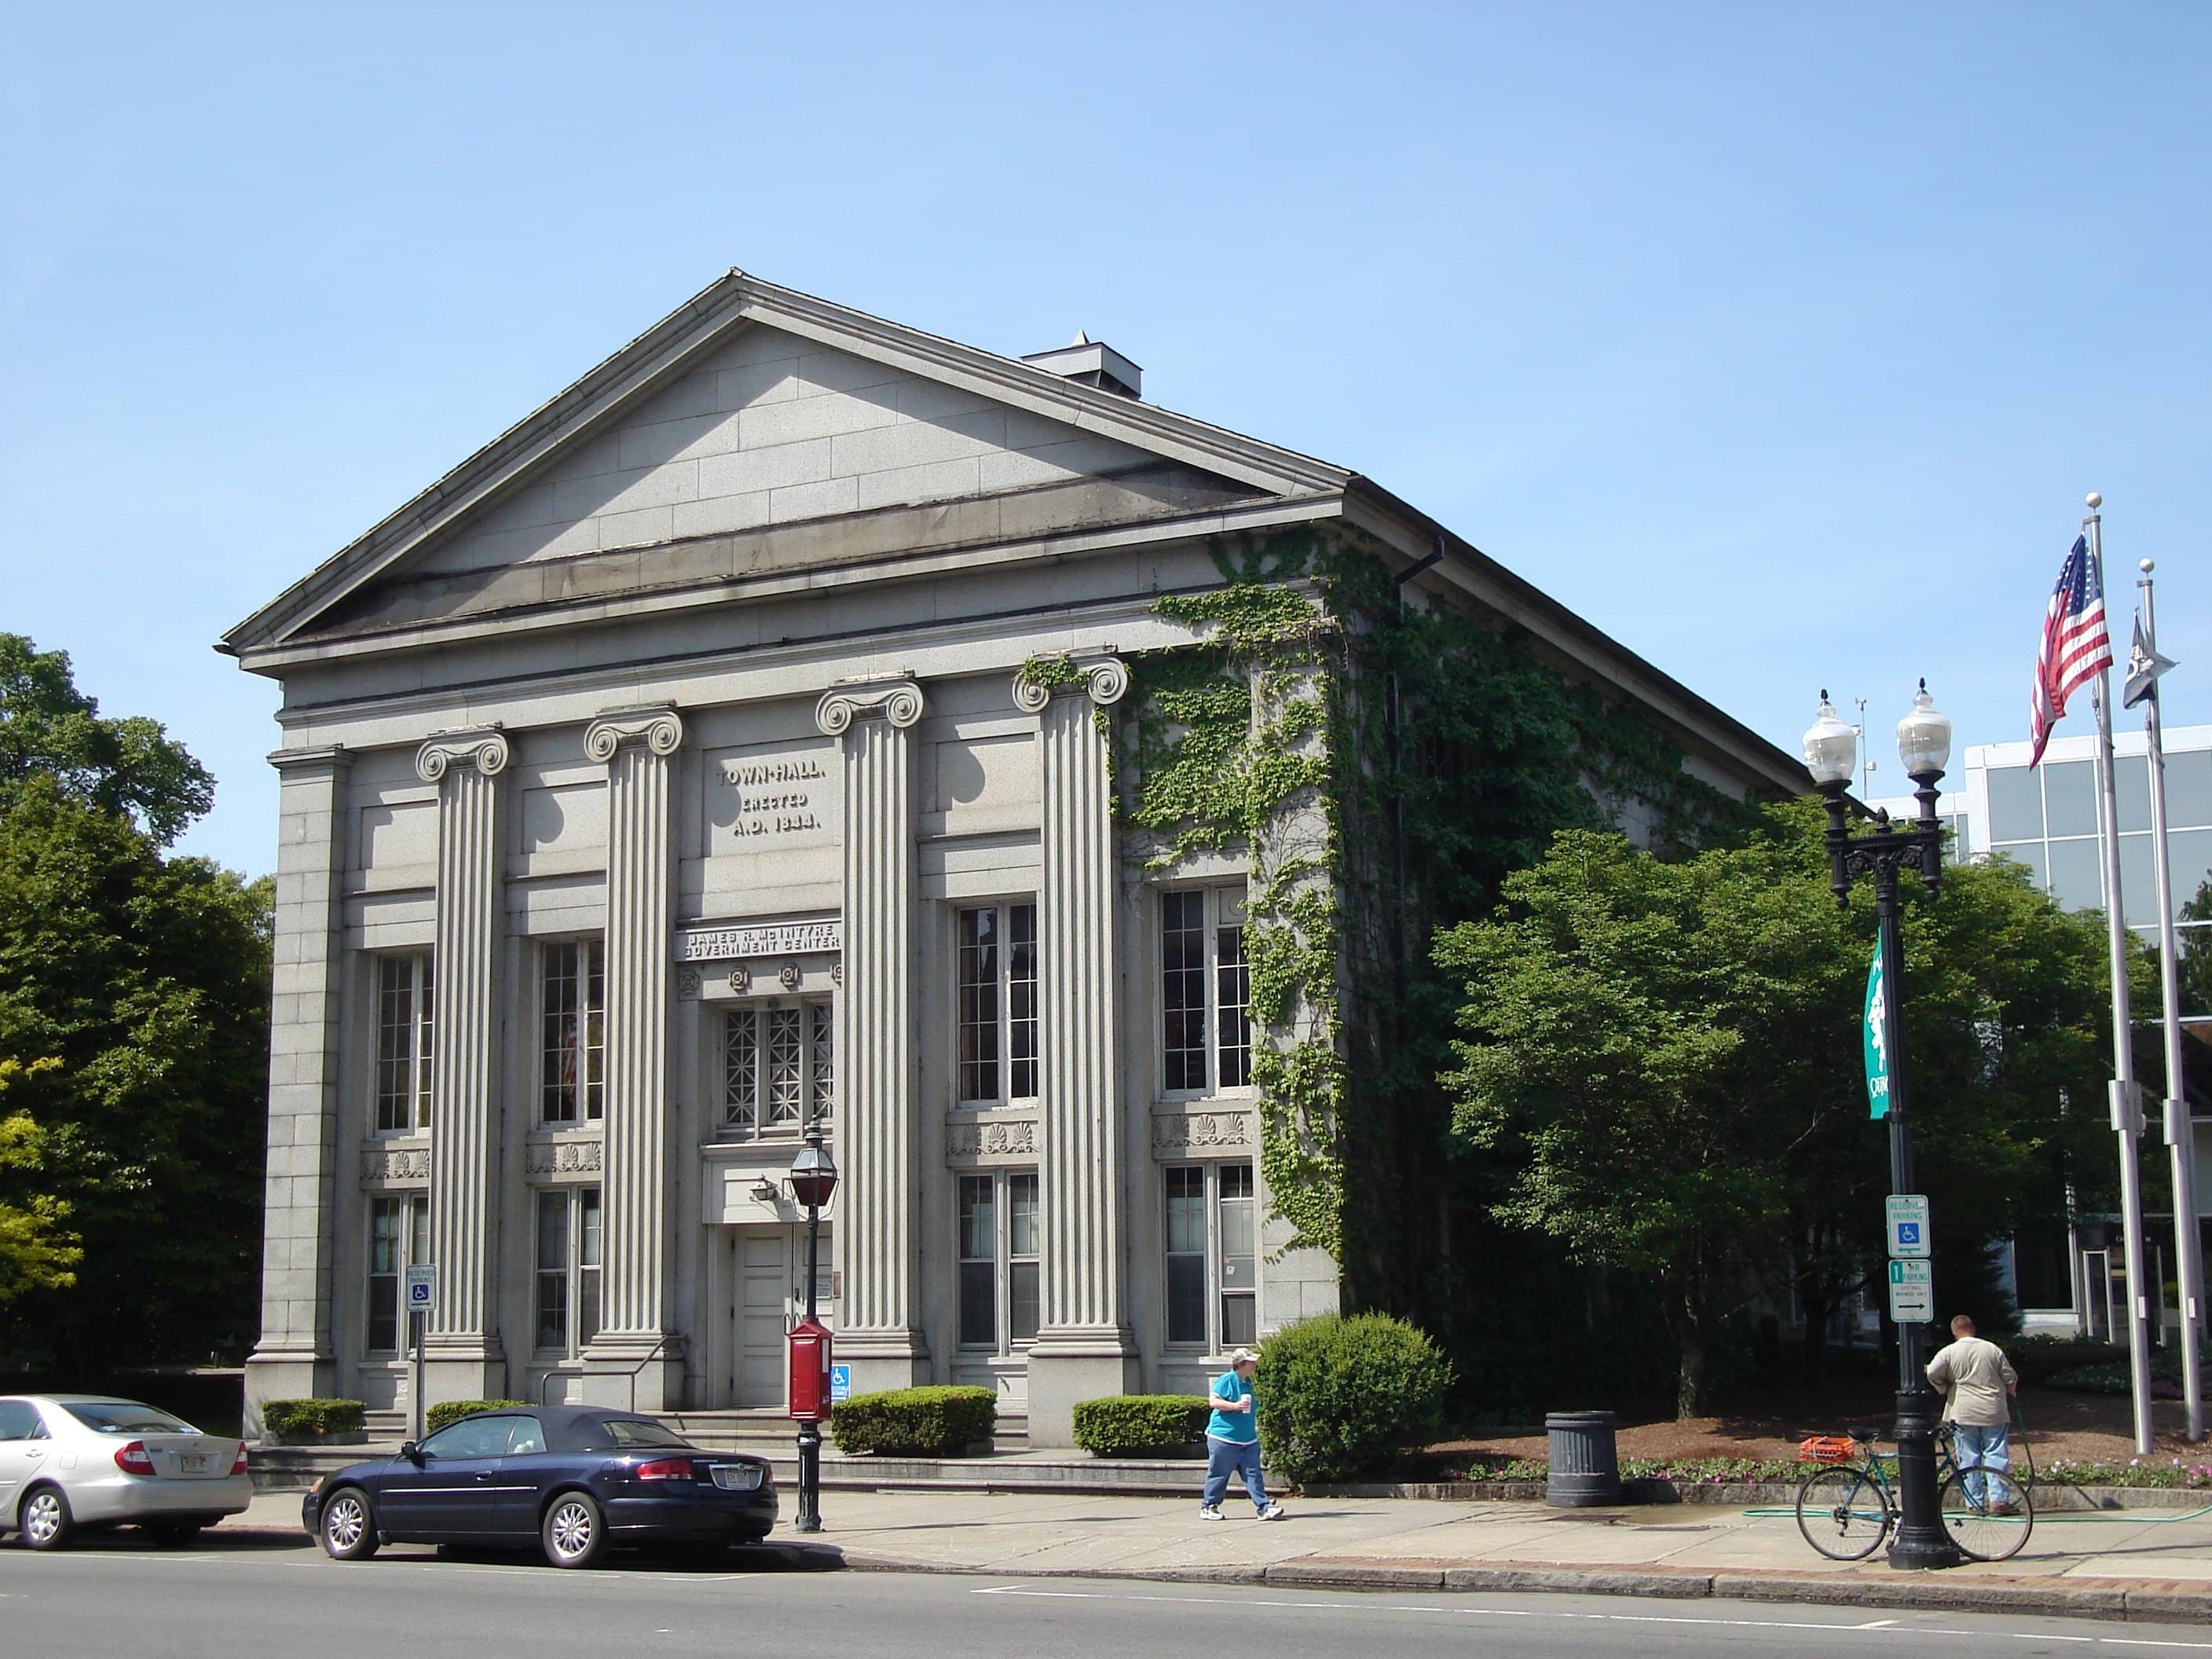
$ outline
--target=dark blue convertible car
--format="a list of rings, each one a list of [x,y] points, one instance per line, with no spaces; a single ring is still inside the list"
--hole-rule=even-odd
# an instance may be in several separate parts
[[[456,1421],[390,1458],[355,1464],[322,1480],[304,1500],[303,1525],[337,1560],[364,1559],[387,1541],[498,1546],[538,1540],[550,1562],[563,1568],[591,1566],[611,1547],[634,1545],[714,1548],[764,1539],[778,1516],[768,1463],[757,1457],[702,1451],[657,1421],[620,1410],[562,1406],[483,1413]]]

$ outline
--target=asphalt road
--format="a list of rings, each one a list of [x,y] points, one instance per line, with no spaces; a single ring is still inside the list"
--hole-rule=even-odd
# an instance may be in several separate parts
[[[306,1548],[227,1547],[165,1554],[120,1541],[47,1557],[0,1547],[0,1650],[13,1659],[118,1655],[137,1659],[255,1659],[370,1652],[407,1659],[526,1659],[604,1654],[627,1659],[787,1652],[823,1659],[976,1659],[1242,1653],[1262,1659],[1329,1659],[1387,1653],[1393,1658],[1723,1659],[1780,1652],[1846,1659],[1982,1659],[1982,1656],[2137,1651],[2143,1659],[2212,1655],[2212,1631],[2065,1620],[2032,1620],[1606,1598],[1299,1593],[1247,1587],[787,1570],[688,1571],[641,1563],[580,1574],[494,1558],[451,1561],[394,1549],[369,1563],[339,1565]]]

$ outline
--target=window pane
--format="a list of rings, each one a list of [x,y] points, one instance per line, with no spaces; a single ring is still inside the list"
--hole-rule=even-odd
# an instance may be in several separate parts
[[[375,1067],[375,1127],[380,1132],[403,1131],[413,1126],[416,1083],[415,1060],[416,1023],[415,957],[385,956],[377,958],[377,1045]]]
[[[413,1197],[409,1207],[410,1220],[410,1246],[408,1259],[411,1263],[426,1263],[432,1260],[429,1231],[430,1206],[427,1194],[418,1194]]]
[[[995,1264],[987,1261],[962,1261],[958,1270],[958,1340],[963,1346],[995,1348],[997,1344],[994,1290]]]
[[[1173,1166],[1165,1170],[1167,1197],[1167,1250],[1171,1253],[1203,1253],[1205,1247],[1205,1183],[1202,1166]]]
[[[1218,1087],[1226,1088],[1247,1086],[1250,1081],[1250,1039],[1249,1017],[1249,970],[1243,956],[1243,932],[1241,922],[1216,927],[1216,996],[1219,1031]]]
[[[1166,1259],[1167,1281],[1167,1341],[1176,1344],[1203,1344],[1206,1341],[1205,1259],[1202,1255],[1170,1255]]]
[[[2043,844],[2040,841],[1996,847],[1992,850],[1995,854],[2014,860],[2027,868],[2031,884],[2039,890],[2047,890],[2048,878]]]
[[[768,1011],[767,1072],[768,1092],[768,1124],[772,1127],[797,1127],[800,1121],[804,1096],[805,1045],[802,1036],[802,1011],[798,1008],[777,1008]]]
[[[2036,773],[2023,767],[1990,769],[1986,774],[1990,812],[1989,833],[1991,841],[2039,839],[2044,832],[2040,781]]]
[[[2039,769],[2044,775],[2047,834],[2051,836],[2095,835],[2099,827],[2093,763],[2086,762],[2045,763]]]
[[[2156,884],[2152,837],[2148,835],[2123,835],[2120,839],[2121,889],[2126,921],[2130,926],[2154,927],[2157,922]]]
[[[986,908],[960,911],[957,974],[959,1094],[963,1103],[999,1100],[999,1021],[996,910]]]
[[[2066,908],[2079,910],[2102,908],[2103,901],[2101,858],[2097,841],[2051,842],[2048,846],[2051,891],[2057,902]]]
[[[548,1122],[574,1121],[578,1119],[580,1074],[582,988],[578,946],[574,942],[547,945],[543,951],[541,994],[542,1060],[541,1115]]]
[[[826,1119],[830,1112],[835,1085],[835,1059],[833,1012],[830,1003],[822,1002],[811,1006],[811,1061],[809,1086],[809,1116],[813,1119]]]
[[[962,1260],[992,1260],[995,1254],[995,1232],[993,1178],[988,1176],[961,1176],[959,1194],[960,1206],[959,1255]]]
[[[586,1115],[593,1121],[602,1117],[604,1103],[604,1012],[605,1009],[604,950],[601,940],[586,940],[582,948],[586,963],[584,1030],[584,1073],[586,1084]]]
[[[1009,1098],[1030,1099],[1037,1095],[1038,1032],[1036,938],[1036,906],[1027,904],[1009,907],[1010,938],[1008,981],[1010,1065]]]
[[[2120,831],[2148,831],[2151,828],[2148,793],[2148,770],[2147,756],[2115,756],[2114,777]]]
[[[429,1127],[434,1046],[434,980],[433,958],[427,955],[416,958],[419,981],[416,1095],[417,1098],[417,1127]]]
[[[1009,1267],[1009,1337],[1013,1341],[1030,1341],[1037,1336],[1041,1322],[1040,1268],[1036,1261],[1011,1261]]]
[[[2212,829],[2171,832],[2167,840],[2172,896],[2177,919],[2212,921]]]
[[[2168,824],[2171,829],[2212,826],[2212,749],[2178,752],[2169,750],[2165,757],[2165,788]]]
[[[1222,1299],[1223,1323],[1222,1345],[1224,1348],[1251,1345],[1256,1339],[1256,1299],[1252,1294],[1224,1294]]]
[[[538,1194],[537,1240],[538,1291],[535,1344],[541,1350],[565,1351],[568,1345],[568,1199],[566,1191],[544,1190]]]
[[[1164,892],[1161,896],[1164,1086],[1170,1091],[1197,1091],[1206,1089],[1206,978],[1203,892]]]
[[[1221,1195],[1224,1199],[1249,1199],[1255,1195],[1254,1167],[1250,1163],[1235,1163],[1220,1165]]]
[[[1039,1176],[1033,1171],[1010,1175],[1007,1180],[1008,1232],[1008,1251],[1011,1257],[1036,1257],[1041,1251],[1039,1221]]]
[[[378,1198],[372,1200],[368,1295],[367,1347],[371,1352],[389,1352],[398,1349],[399,1240],[401,1200],[397,1198]]]
[[[735,1129],[750,1133],[756,1126],[759,1065],[757,1013],[749,1008],[731,1012],[726,1018],[725,1048],[725,1123]]]

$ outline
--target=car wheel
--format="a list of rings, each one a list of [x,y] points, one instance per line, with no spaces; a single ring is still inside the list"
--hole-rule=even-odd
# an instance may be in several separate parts
[[[350,1561],[364,1559],[376,1553],[380,1542],[368,1497],[359,1487],[346,1486],[331,1494],[323,1505],[318,1533],[326,1553],[334,1560]]]
[[[53,1550],[68,1547],[77,1528],[66,1497],[58,1487],[45,1484],[32,1489],[25,1497],[19,1510],[18,1524],[27,1547],[35,1550]]]
[[[161,1547],[173,1548],[189,1545],[199,1534],[204,1523],[196,1521],[167,1521],[143,1523],[140,1529],[149,1540]]]
[[[605,1528],[603,1513],[595,1501],[586,1493],[572,1491],[557,1495],[547,1510],[540,1530],[544,1553],[550,1564],[562,1568],[585,1568],[595,1564],[605,1549]]]

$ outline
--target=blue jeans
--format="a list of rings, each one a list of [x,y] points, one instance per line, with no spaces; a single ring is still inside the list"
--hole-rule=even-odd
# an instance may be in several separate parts
[[[1218,1505],[1225,1496],[1231,1473],[1241,1473],[1247,1490],[1258,1511],[1264,1512],[1269,1505],[1261,1477],[1260,1446],[1255,1443],[1243,1443],[1207,1437],[1208,1464],[1202,1502],[1208,1506]]]
[[[2008,1425],[1980,1425],[1954,1423],[1954,1457],[1962,1473],[1979,1467],[2008,1472]],[[1987,1478],[1965,1472],[1962,1481],[1971,1498],[1978,1504],[1988,1501],[1990,1482]],[[2001,1501],[2007,1496],[2010,1482],[1999,1484],[1998,1493]]]

